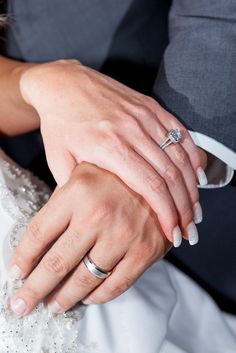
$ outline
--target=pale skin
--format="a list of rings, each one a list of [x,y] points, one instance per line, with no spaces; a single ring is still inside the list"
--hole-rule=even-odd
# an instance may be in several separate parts
[[[84,163],[74,169],[71,179],[61,188],[56,190],[49,201],[34,218],[28,227],[14,255],[14,260],[22,270],[21,278],[29,277],[11,301],[12,307],[19,315],[27,315],[35,306],[47,296],[46,302],[54,313],[62,313],[80,301],[86,299],[86,303],[104,303],[120,295],[130,287],[150,265],[164,256],[172,245],[165,236],[155,214],[147,204],[142,197],[132,191],[116,176],[93,165]],[[112,274],[105,280],[98,279],[87,270],[82,260],[88,252],[95,263],[108,271],[112,269]],[[18,298],[23,298],[27,306],[20,312],[15,304]],[[45,250],[52,241],[53,244],[43,257]],[[55,287],[63,281],[63,285],[58,288]]]
[[[22,63],[17,65],[13,72],[19,84],[18,90],[25,105],[23,110],[34,108],[44,141],[48,164],[59,186],[63,185],[68,179],[76,165],[84,161],[92,163],[117,175],[133,190],[144,197],[157,215],[163,230],[169,240],[173,242],[173,236],[176,232],[188,237],[189,227],[196,232],[194,225],[194,211],[199,203],[199,195],[197,187],[197,171],[203,167],[204,163],[199,152],[186,129],[176,118],[167,112],[153,99],[135,91],[110,78],[82,65],[76,60],[63,60],[56,62],[26,67]],[[159,147],[167,135],[167,131],[172,128],[179,128],[184,136],[182,143],[162,151]],[[3,133],[11,133],[10,118],[4,126]],[[25,121],[30,124],[31,115],[35,114],[30,111]],[[13,113],[17,114],[17,103],[13,112],[8,112],[8,116]]]
[[[85,67],[75,60],[60,61],[43,65],[25,64],[1,58],[0,63],[1,78],[0,83],[0,91],[5,103],[1,105],[1,125],[2,133],[12,135],[35,129],[40,126],[45,146],[49,166],[61,189],[58,193],[64,197],[70,193],[73,199],[74,188],[67,188],[71,183],[70,175],[77,188],[81,190],[73,175],[77,172],[77,165],[83,161],[89,162],[116,174],[120,179],[115,177],[124,188],[127,195],[131,192],[136,199],[142,197],[142,206],[145,199],[151,207],[156,217],[155,235],[157,244],[163,236],[168,244],[173,241],[173,230],[179,227],[184,237],[188,239],[188,225],[193,223],[193,210],[199,199],[197,184],[196,171],[206,164],[206,155],[195,146],[185,128],[171,115],[152,99],[126,87],[106,76]],[[151,263],[164,255],[168,246],[156,248],[154,243],[153,248],[156,253],[151,262],[148,253],[142,259],[139,271],[127,281],[127,275],[133,267],[130,261],[125,273],[120,274],[119,288],[107,297],[103,288],[105,284],[112,280],[114,274],[101,285],[92,277],[93,285],[88,283],[86,292],[77,294],[77,287],[72,297],[78,301],[89,295],[91,301],[99,303],[112,299],[130,286]],[[37,293],[37,282],[29,282],[42,267],[40,262],[21,289],[20,294],[27,302],[27,313],[58,284],[57,280],[51,282],[49,273],[42,276],[42,293]],[[119,199],[113,205],[110,188],[108,194],[105,186],[99,200],[95,199],[92,190],[90,196],[94,203],[104,200],[105,195],[110,198],[114,213],[108,213],[109,222],[105,224],[100,233],[92,236],[103,239],[102,234],[117,235],[124,226],[125,215],[119,218],[119,222],[113,223],[114,214],[121,215],[119,210],[127,207],[130,198]],[[26,258],[25,254],[32,252],[33,243],[26,242],[27,234],[34,229],[35,219],[34,218],[14,255],[11,262],[21,268],[23,278],[32,272],[33,266],[33,258]],[[131,212],[129,223],[133,231],[127,232],[123,242],[127,249],[138,228],[141,235],[137,237],[137,241],[148,236],[137,220],[142,218],[147,205],[143,208],[138,208],[140,215],[135,218]],[[178,127],[184,134],[183,143],[161,151],[158,146],[165,138],[167,130]],[[103,258],[106,250],[98,256],[92,246],[91,253],[94,261],[98,258],[98,265],[105,267],[117,263],[124,250],[120,241],[117,247],[120,255],[112,253],[107,264],[99,263],[99,259]],[[64,213],[70,215],[66,218],[69,224],[78,224],[72,221],[71,212],[79,207],[74,198],[74,202],[66,203]],[[56,238],[63,236],[62,230],[55,229],[45,235],[47,246]],[[47,213],[41,212],[40,224],[45,224],[53,217],[54,205]],[[63,310],[67,310],[70,303],[66,303],[66,291],[58,299]],[[34,258],[40,258],[42,250],[35,241]],[[110,172],[103,176],[107,180],[114,177]],[[93,169],[94,174],[99,174],[102,180],[101,170]],[[78,253],[74,264],[81,259],[82,254]],[[120,263],[121,268],[126,266],[125,257]],[[27,288],[31,288],[32,298],[27,293]],[[53,196],[50,205],[59,199]],[[100,297],[93,296],[98,290]],[[89,242],[83,250],[90,248]],[[88,199],[86,195],[85,211]],[[75,234],[80,234],[79,227]],[[148,252],[153,253],[150,246]],[[92,292],[97,285],[97,291]],[[48,287],[49,281],[53,285]]]

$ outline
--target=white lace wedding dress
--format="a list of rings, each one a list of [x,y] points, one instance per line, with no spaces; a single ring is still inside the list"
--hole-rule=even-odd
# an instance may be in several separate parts
[[[19,319],[9,310],[9,298],[23,281],[12,281],[7,274],[7,267],[10,256],[31,217],[49,198],[50,190],[40,181],[27,171],[19,167],[0,151],[0,218],[1,222],[0,237],[0,353],[108,353],[236,353],[236,321],[234,317],[227,316],[221,312],[207,294],[182,273],[166,262],[162,261],[154,265],[123,295],[109,303],[102,305],[78,306],[63,315],[52,315],[41,303],[30,315]]]

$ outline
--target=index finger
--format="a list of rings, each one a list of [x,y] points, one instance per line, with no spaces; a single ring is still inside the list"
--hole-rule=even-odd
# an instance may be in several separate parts
[[[57,190],[42,209],[33,217],[15,250],[10,260],[9,267],[9,273],[12,278],[17,279],[23,279],[30,273],[35,266],[40,256],[42,256],[45,251],[66,228],[70,219],[70,207],[67,206],[67,199],[64,193],[59,190]],[[62,195],[64,195],[63,200]]]

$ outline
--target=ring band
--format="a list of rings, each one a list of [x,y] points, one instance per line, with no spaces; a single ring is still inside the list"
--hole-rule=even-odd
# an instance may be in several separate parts
[[[85,265],[89,271],[91,273],[95,276],[101,279],[103,279],[107,277],[111,274],[111,271],[106,271],[101,268],[94,263],[89,256],[90,255],[86,255],[83,259],[83,261]]]
[[[173,129],[169,130],[167,137],[164,141],[160,146],[161,149],[163,150],[168,146],[173,143],[175,144],[179,143],[182,139],[182,134],[179,129]]]

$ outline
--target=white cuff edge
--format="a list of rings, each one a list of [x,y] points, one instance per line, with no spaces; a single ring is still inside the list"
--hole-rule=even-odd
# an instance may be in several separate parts
[[[229,166],[233,169],[236,170],[236,152],[233,151],[221,143],[214,139],[208,136],[198,132],[188,130],[195,144],[205,150],[209,152],[220,159]]]
[[[229,184],[232,179],[234,175],[234,170],[236,170],[236,153],[221,143],[214,139],[208,136],[201,133],[188,130],[195,144],[213,155],[220,160],[225,163],[226,171],[226,176],[224,182],[216,184],[208,184],[204,186],[197,186],[200,188],[207,189],[220,188],[225,186]]]

